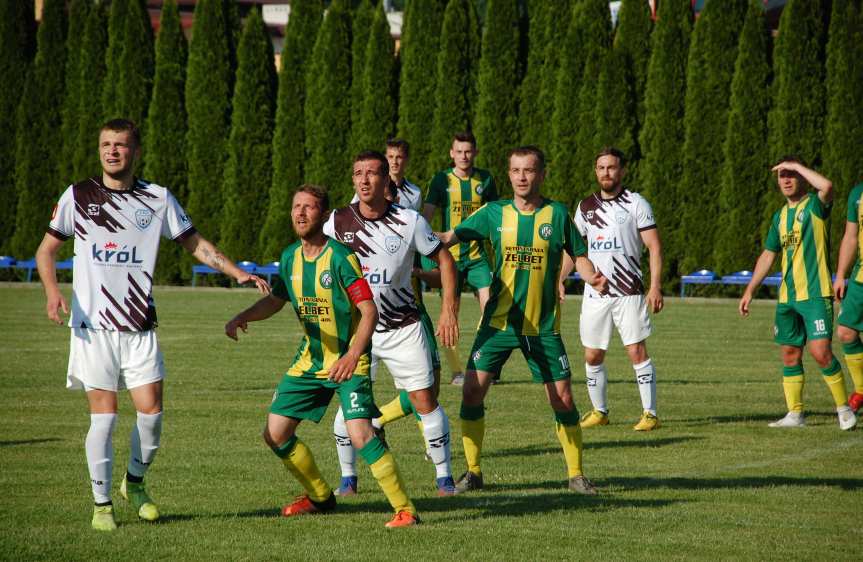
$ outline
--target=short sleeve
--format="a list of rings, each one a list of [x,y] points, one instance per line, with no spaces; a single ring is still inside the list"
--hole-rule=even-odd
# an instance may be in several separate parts
[[[583,239],[573,221],[570,221],[566,215],[565,216],[563,232],[564,238],[564,248],[570,256],[575,257],[585,255],[587,252],[587,248]]]
[[[334,224],[335,220],[335,211],[330,213],[330,214],[327,220],[323,226],[323,233],[330,238],[337,239],[335,232]]]
[[[575,227],[579,233],[582,237],[587,236],[587,224],[584,220],[579,206],[573,218],[573,223]]]
[[[279,272],[277,277],[272,286],[272,294],[277,297],[286,301],[290,301],[291,299],[286,283],[286,279],[289,279],[290,272],[292,268],[292,253],[286,248],[282,253],[279,263]]]
[[[290,296],[288,292],[286,284],[283,278],[280,275],[274,282],[272,286],[272,292],[273,296],[285,301],[290,301]]]
[[[363,278],[361,267],[357,256],[346,248],[341,260],[339,258],[336,274],[337,274],[340,286],[346,289],[358,280]]]
[[[422,256],[429,256],[435,253],[441,246],[441,241],[433,231],[430,225],[422,215],[417,214],[417,223],[414,232],[413,241],[416,249]]]
[[[74,234],[74,216],[75,212],[74,193],[73,187],[69,186],[64,192],[53,209],[47,232],[60,240],[64,241],[70,239]]]
[[[461,241],[480,240],[485,240],[490,238],[489,220],[489,206],[485,205],[479,209],[458,225],[454,229],[456,235]]]
[[[446,176],[442,173],[437,173],[429,183],[425,202],[438,207],[443,207],[446,203],[446,192],[447,188],[446,181]]]
[[[778,228],[778,214],[774,214],[771,223],[765,243],[765,249],[777,253],[781,251],[781,245]]]
[[[487,185],[484,188],[482,196],[482,199],[485,203],[498,200],[499,196],[497,190],[496,183],[494,177],[490,174],[488,177]]]
[[[858,222],[860,198],[863,193],[863,182],[854,187],[849,195],[847,203],[847,221],[856,223]]]
[[[656,224],[651,206],[646,199],[639,197],[636,209],[635,217],[636,221],[636,226],[639,232],[653,228],[656,228]]]
[[[166,209],[165,218],[162,223],[161,236],[180,242],[195,232],[195,229],[190,218],[174,196],[168,191],[166,195]]]
[[[817,193],[812,193],[810,197],[811,200],[810,207],[813,213],[820,218],[824,219],[828,219],[832,210],[832,202],[825,203],[819,198]]]

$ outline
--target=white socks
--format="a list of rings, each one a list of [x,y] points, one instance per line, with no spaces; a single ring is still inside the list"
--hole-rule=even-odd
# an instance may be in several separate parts
[[[116,412],[106,414],[90,414],[91,421],[85,442],[85,448],[94,501],[99,504],[111,502],[111,483],[113,459],[112,437],[117,418]]]
[[[356,476],[356,452],[351,442],[347,428],[342,408],[339,406],[333,425],[333,433],[336,443],[337,453],[341,470],[341,477]]]
[[[424,436],[426,441],[428,454],[435,465],[436,478],[451,477],[450,431],[448,419],[440,404],[436,409],[427,414],[420,414]]]
[[[159,448],[162,423],[162,412],[155,414],[145,414],[137,411],[137,419],[130,436],[130,456],[127,470],[131,474],[138,477],[143,477],[149,466],[152,462]]]
[[[635,372],[642,403],[643,410],[647,411],[655,416],[657,403],[656,394],[656,374],[654,368],[649,358],[640,364],[633,365]]]
[[[594,409],[604,413],[608,413],[607,402],[607,391],[608,375],[604,363],[599,365],[592,365],[585,363],[587,387],[589,396]]]

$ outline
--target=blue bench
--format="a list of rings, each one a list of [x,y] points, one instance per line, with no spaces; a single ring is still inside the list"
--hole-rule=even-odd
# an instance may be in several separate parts
[[[709,284],[718,283],[719,281],[716,274],[712,271],[705,269],[703,269],[681,277],[680,297],[684,299],[685,295],[686,286],[692,284]]]
[[[11,260],[13,265],[0,266],[5,267],[13,267],[18,270],[26,271],[26,281],[31,283],[34,270],[37,270],[37,266],[35,258],[16,262],[13,258],[7,258]],[[65,260],[54,263],[56,271],[73,270],[73,258]]]
[[[268,264],[262,265],[257,267],[256,273],[259,275],[266,275],[267,280],[268,284],[272,285],[271,280],[273,275],[278,275],[279,271],[280,261],[275,261]]]
[[[192,287],[196,286],[197,275],[221,274],[221,272],[207,265],[195,265],[192,269],[193,276],[192,279]],[[249,261],[241,261],[236,263],[237,267],[248,273],[253,274],[258,273],[258,266],[255,262]]]

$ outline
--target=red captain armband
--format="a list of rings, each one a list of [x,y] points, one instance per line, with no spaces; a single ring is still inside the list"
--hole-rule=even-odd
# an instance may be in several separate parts
[[[373,300],[373,294],[368,283],[365,278],[359,278],[347,288],[348,295],[355,306],[362,302],[368,300]]]

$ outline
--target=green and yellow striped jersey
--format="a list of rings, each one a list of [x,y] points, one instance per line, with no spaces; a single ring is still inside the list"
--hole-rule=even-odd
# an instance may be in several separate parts
[[[782,254],[782,281],[779,292],[779,302],[802,301],[819,297],[829,297],[833,296],[831,273],[828,262],[829,234],[828,220],[831,206],[823,204],[816,194],[810,193],[794,205],[786,204],[773,215],[765,246],[767,250]]]
[[[347,289],[355,282],[364,278],[357,256],[346,246],[329,238],[324,249],[315,259],[305,259],[300,241],[283,250],[279,268],[279,278],[273,285],[273,295],[281,299],[290,301],[302,325],[305,335],[286,374],[310,378],[328,378],[331,365],[348,351],[361,315],[350,299]],[[370,363],[368,351],[361,358],[355,371],[356,375],[368,375]]]
[[[860,204],[863,193],[863,182],[854,187],[849,195],[847,207],[847,221],[858,224],[858,256],[851,277],[855,281],[859,283],[863,283],[863,267],[860,266],[863,264],[863,208]]]
[[[495,254],[495,267],[490,299],[484,310],[481,325],[525,336],[556,334],[560,331],[560,307],[558,295],[558,283],[564,251],[573,257],[587,254],[587,249],[569,217],[567,208],[561,203],[546,199],[533,213],[519,212],[512,199],[488,203],[454,229],[459,240],[489,240]]]
[[[447,231],[456,227],[484,204],[498,198],[496,186],[492,175],[486,170],[474,168],[471,177],[463,180],[456,175],[453,167],[436,174],[430,181],[425,202],[442,209],[443,217],[442,231]],[[487,259],[483,246],[476,242],[466,242],[451,246],[450,251],[457,263],[461,264],[478,259]]]

